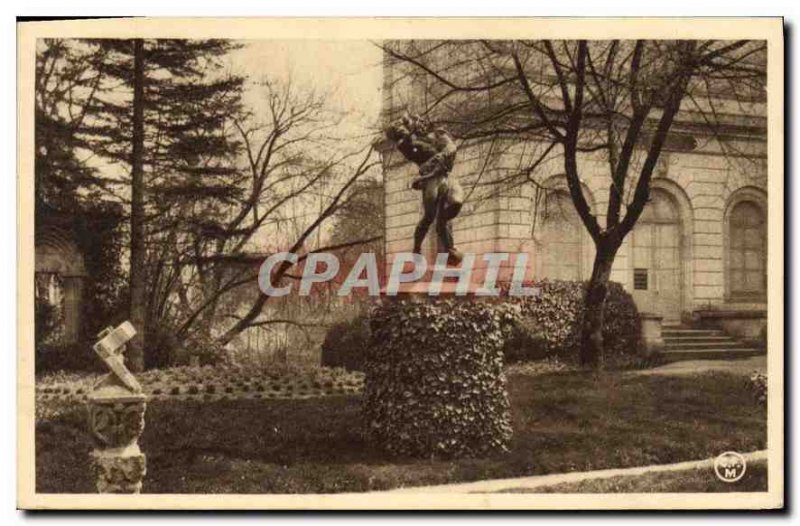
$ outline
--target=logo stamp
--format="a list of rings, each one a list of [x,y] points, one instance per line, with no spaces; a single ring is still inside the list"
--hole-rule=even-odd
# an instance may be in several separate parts
[[[728,483],[733,483],[739,481],[744,475],[746,471],[746,459],[740,454],[732,451],[728,451],[719,455],[714,462],[714,468],[717,478],[722,481]]]

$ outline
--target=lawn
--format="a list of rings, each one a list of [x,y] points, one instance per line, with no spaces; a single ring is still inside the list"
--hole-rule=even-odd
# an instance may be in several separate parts
[[[618,372],[599,373],[571,372],[536,376],[513,375],[508,378],[515,435],[509,452],[488,458],[453,460],[387,458],[369,449],[360,435],[359,396],[341,396],[302,400],[249,400],[208,402],[158,401],[149,404],[141,445],[148,462],[144,491],[152,493],[301,493],[361,491],[531,475],[639,466],[708,458],[728,450],[745,452],[766,448],[766,412],[747,387],[745,376],[717,373],[690,376],[643,376]],[[87,464],[91,444],[85,429],[85,410],[77,408],[36,423],[37,492],[93,492]]]

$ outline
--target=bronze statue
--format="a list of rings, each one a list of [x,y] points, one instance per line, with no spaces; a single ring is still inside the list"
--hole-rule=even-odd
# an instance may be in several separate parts
[[[450,222],[460,211],[463,204],[463,190],[461,186],[450,173],[455,160],[457,148],[451,135],[442,127],[433,129],[427,121],[419,116],[406,114],[400,119],[392,123],[385,132],[388,139],[392,141],[405,158],[419,166],[419,176],[412,182],[412,188],[422,191],[423,214],[415,230],[414,237],[414,252],[420,254],[422,243],[431,225],[435,219],[440,248],[448,254],[448,263],[458,264],[464,256],[455,248]]]

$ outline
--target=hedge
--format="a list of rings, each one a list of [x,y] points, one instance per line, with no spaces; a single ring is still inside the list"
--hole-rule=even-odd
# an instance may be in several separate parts
[[[583,312],[583,304],[587,283],[575,281],[545,281],[535,284],[542,290],[539,296],[518,299],[521,309],[521,315],[506,346],[506,355],[510,361],[520,361],[535,360],[553,356],[568,360],[576,360],[580,343],[580,328]],[[637,355],[639,351],[641,328],[639,314],[632,296],[618,283],[610,281],[606,298],[603,331],[605,360],[613,360]]]
[[[328,329],[321,347],[321,365],[328,367],[341,367],[353,371],[363,371],[364,367],[365,353],[370,339],[369,316],[361,314],[352,319],[334,324]]]
[[[105,370],[105,366],[93,350],[90,343],[82,342],[66,343],[61,342],[46,344],[42,343],[35,346],[34,372],[38,375],[56,371],[77,371],[100,372]]]
[[[577,359],[579,345],[580,327],[586,283],[575,281],[543,281],[535,284],[541,288],[542,294],[538,297],[515,299],[521,305],[521,314],[508,332],[504,352],[506,363],[535,361],[553,357],[568,361]],[[606,361],[624,360],[638,356],[640,341],[640,318],[632,297],[619,283],[610,282],[606,301],[603,332],[605,348],[604,357]],[[323,366],[342,367],[356,371],[363,371],[366,351],[370,340],[369,320],[367,315],[360,315],[353,319],[335,324],[328,331],[322,345],[321,362]]]
[[[372,336],[366,352],[364,406],[366,440],[374,446],[392,455],[420,457],[468,457],[481,456],[506,449],[512,433],[503,364],[503,346],[514,317],[514,305],[482,303],[461,299],[427,299],[423,302],[387,301],[373,309],[370,321]]]

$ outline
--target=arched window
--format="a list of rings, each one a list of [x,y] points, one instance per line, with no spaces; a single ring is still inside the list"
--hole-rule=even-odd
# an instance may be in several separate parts
[[[751,201],[741,201],[734,205],[729,214],[728,267],[728,291],[731,299],[748,300],[757,300],[764,298],[766,290],[766,222],[763,210],[759,205]]]
[[[542,235],[542,278],[568,280],[579,280],[583,278],[583,228],[582,224],[569,195],[563,190],[549,191],[542,205],[541,215]]]

